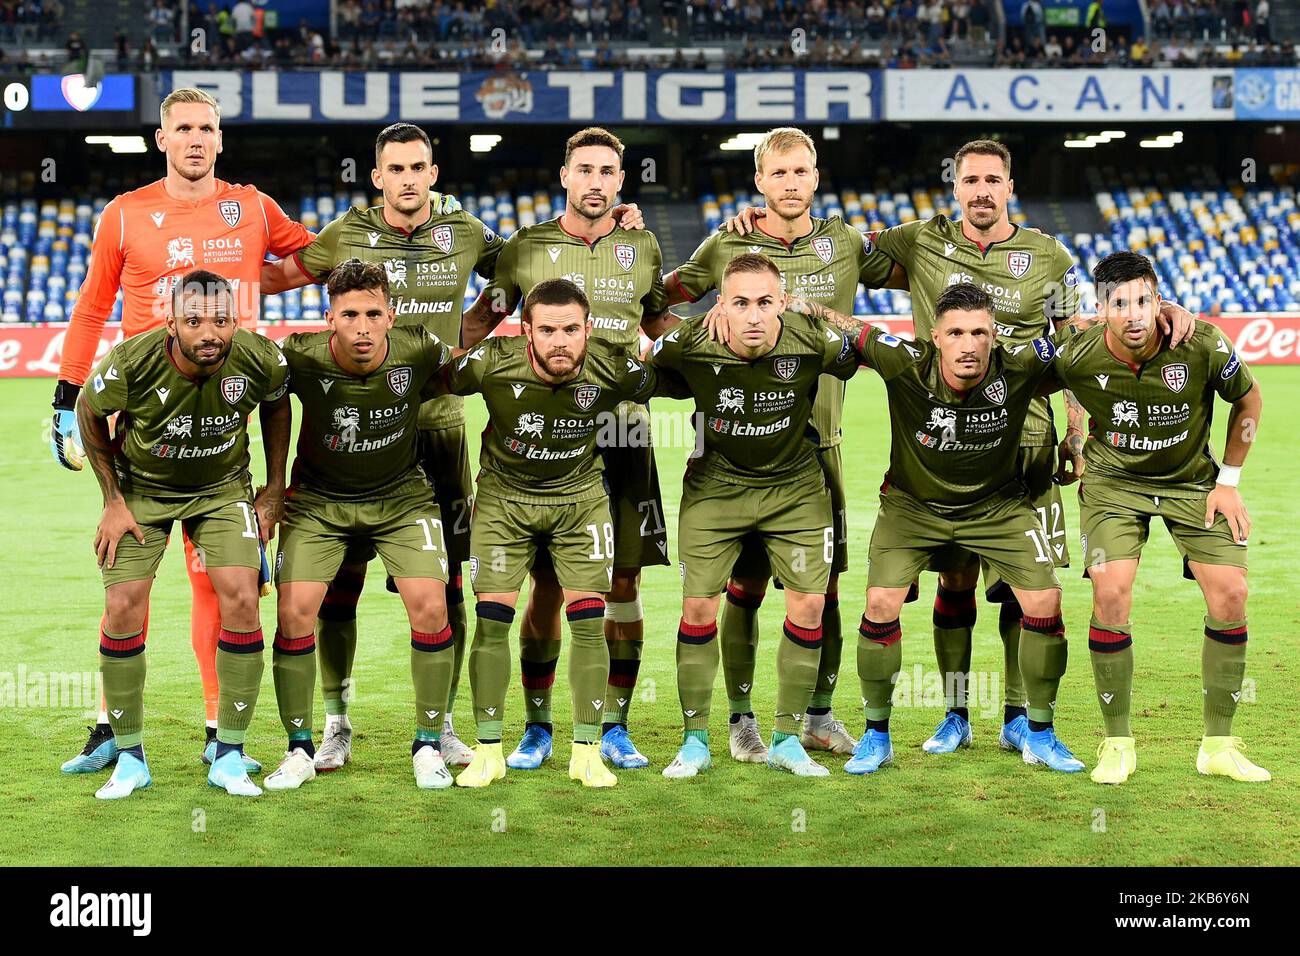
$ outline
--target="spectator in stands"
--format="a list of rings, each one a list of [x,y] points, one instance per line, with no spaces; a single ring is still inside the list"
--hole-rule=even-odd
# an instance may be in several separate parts
[[[241,52],[252,44],[256,10],[248,0],[239,0],[232,9],[231,14],[234,30],[235,43],[237,50]]]
[[[973,0],[971,11],[971,37],[974,42],[982,44],[987,41],[991,16],[988,6],[989,0]]]
[[[866,20],[866,31],[869,38],[873,40],[879,40],[886,34],[886,9],[881,0],[870,0],[865,12]]]
[[[362,10],[359,0],[343,0],[338,6],[336,19],[338,39],[345,42],[350,42],[356,34],[359,26]]]
[[[1255,10],[1254,20],[1255,28],[1255,39],[1257,43],[1266,44],[1272,43],[1270,16],[1270,5],[1269,0],[1258,0]]]
[[[1051,34],[1044,48],[1044,55],[1048,66],[1060,66],[1063,54],[1063,50],[1057,35]]]
[[[168,46],[174,42],[175,36],[175,12],[165,0],[155,0],[153,8],[149,12],[147,19],[152,37],[156,46]]]
[[[1169,0],[1154,0],[1154,4],[1150,9],[1150,17],[1155,36],[1161,39],[1168,39],[1172,34],[1172,9]]]
[[[1020,15],[1022,20],[1024,41],[1027,44],[1036,38],[1045,42],[1046,35],[1044,10],[1040,0],[1024,0],[1020,8]]]
[[[1230,32],[1234,38],[1248,34],[1251,17],[1249,0],[1233,0],[1232,11],[1230,16],[1229,27]]]
[[[967,0],[957,0],[951,7],[950,31],[949,36],[960,40],[969,39],[970,29],[971,3]]]
[[[65,45],[68,60],[67,65],[69,72],[83,72],[86,64],[87,48],[78,31],[72,31],[69,35]]]

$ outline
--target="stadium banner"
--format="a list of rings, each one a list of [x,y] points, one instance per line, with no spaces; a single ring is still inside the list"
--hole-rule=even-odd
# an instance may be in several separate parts
[[[126,74],[105,74],[94,85],[87,84],[85,75],[79,73],[66,75],[37,73],[29,75],[0,75],[0,91],[3,101],[1,127],[17,129],[97,129],[134,126],[138,119],[137,76]]]
[[[672,71],[552,71],[492,72],[192,71],[162,71],[157,91],[159,99],[175,88],[193,86],[209,91],[222,105],[222,123],[331,123],[452,122],[461,124],[512,123],[602,124],[763,123],[867,123],[881,119],[882,83],[879,70]]]
[[[1291,120],[1300,119],[1300,69],[1239,68],[1235,71],[1236,93],[1236,118],[1244,120]]]
[[[972,69],[944,71],[889,70],[885,78],[884,119],[891,121],[982,121],[995,120],[1055,122],[1089,120],[1112,123],[1156,119],[1188,121],[1233,120],[1233,73],[1232,69],[1042,70]]]
[[[1254,365],[1300,365],[1300,313],[1288,314],[1251,313],[1203,320],[1212,322],[1231,338],[1241,360]],[[52,377],[57,375],[67,323],[34,324],[0,324],[0,378]],[[257,330],[278,342],[294,332],[317,331],[325,327],[322,321],[306,320],[263,325]],[[857,316],[893,334],[908,339],[914,337],[911,316]],[[106,325],[95,358],[96,362],[122,339],[120,326]],[[496,334],[521,334],[517,318],[512,317],[497,327]]]

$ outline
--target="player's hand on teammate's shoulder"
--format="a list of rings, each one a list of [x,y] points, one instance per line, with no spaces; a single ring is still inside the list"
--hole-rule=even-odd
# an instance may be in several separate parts
[[[263,486],[257,490],[254,502],[254,508],[258,519],[260,539],[264,545],[274,538],[276,526],[281,519],[283,512],[284,489]]]
[[[1175,347],[1191,339],[1195,331],[1196,319],[1189,311],[1173,300],[1163,299],[1156,320],[1161,332],[1168,335],[1170,347]]]
[[[115,498],[105,505],[96,533],[94,544],[98,567],[114,568],[117,548],[121,539],[128,533],[133,535],[142,546],[145,540],[143,533],[123,499]]]
[[[725,346],[730,344],[730,333],[720,301],[717,301],[702,320],[703,325],[712,341],[719,342]]]
[[[1083,454],[1084,436],[1076,432],[1068,432],[1065,438],[1058,447],[1058,469],[1053,479],[1055,483],[1061,486],[1067,486],[1080,480],[1083,476],[1086,466]]]
[[[623,203],[613,207],[611,212],[617,224],[622,228],[628,230],[645,230],[645,223],[643,215],[638,205],[634,203]]]
[[[1241,545],[1246,545],[1251,525],[1249,515],[1238,488],[1217,483],[1207,496],[1205,525],[1207,529],[1213,526],[1216,513],[1224,516],[1235,541]]]
[[[743,206],[736,215],[728,219],[723,223],[723,227],[729,232],[736,232],[743,236],[757,228],[755,223],[757,219],[766,216],[766,209],[763,207]]]

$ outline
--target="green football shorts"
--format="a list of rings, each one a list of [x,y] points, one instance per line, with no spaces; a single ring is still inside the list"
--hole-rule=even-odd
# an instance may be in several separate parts
[[[881,505],[870,541],[868,587],[909,587],[927,566],[951,567],[969,559],[963,552],[979,557],[1008,585],[1026,590],[1043,590],[1060,587],[1042,530],[1029,500],[1005,498],[993,503],[986,512],[950,517],[937,514],[923,502],[894,486],[880,496]]]
[[[1085,557],[1085,569],[1108,561],[1138,558],[1148,538],[1151,518],[1161,517],[1179,550],[1186,560],[1213,565],[1222,565],[1247,568],[1247,547],[1234,540],[1225,517],[1219,513],[1210,529],[1204,526],[1206,494],[1195,497],[1168,497],[1144,494],[1091,481],[1085,475],[1079,490],[1081,530],[1081,544]]]
[[[260,568],[259,537],[251,490],[247,484],[232,483],[228,488],[211,495],[187,498],[162,498],[124,493],[124,501],[146,538],[142,545],[129,532],[118,541],[113,568],[102,567],[103,586],[153,578],[163,557],[173,523],[179,520],[186,534],[193,542],[205,568],[236,567]]]
[[[540,551],[547,551],[561,588],[606,594],[611,586],[615,545],[615,536],[607,497],[602,496],[586,500],[542,505],[514,501],[481,494],[476,499],[471,525],[470,580],[475,594],[518,592]]]
[[[847,534],[846,501],[841,444],[819,450],[819,456],[831,497],[833,533],[834,537],[831,573],[838,575],[846,573],[849,568]],[[758,537],[751,535],[743,542],[741,552],[732,573],[733,577],[745,579],[766,579],[772,576],[766,548]]]
[[[782,585],[796,592],[825,594],[834,556],[834,536],[831,495],[820,470],[809,476],[766,488],[742,486],[700,474],[686,474],[679,516],[679,557],[685,597],[711,597],[721,592],[739,559],[744,541],[757,542]]]
[[[378,553],[389,575],[395,578],[429,578],[448,581],[448,563],[441,513],[428,485],[422,476],[377,499],[341,502],[301,488],[293,489],[286,499],[276,571],[277,583],[300,581],[331,582],[347,557],[363,552]]]

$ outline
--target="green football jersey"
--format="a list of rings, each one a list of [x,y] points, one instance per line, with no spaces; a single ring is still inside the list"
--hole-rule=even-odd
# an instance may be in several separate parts
[[[602,479],[603,461],[595,452],[597,441],[612,445],[618,425],[617,406],[625,400],[643,404],[653,394],[658,377],[634,352],[593,336],[588,339],[586,357],[576,380],[557,387],[544,382],[533,368],[526,336],[500,336],[487,339],[455,362],[449,377],[450,390],[459,395],[482,393],[490,418],[483,435],[478,493],[528,503],[551,504],[589,500],[606,494]]]
[[[703,429],[704,450],[700,460],[689,467],[721,480],[750,487],[765,487],[800,479],[820,468],[817,455],[821,439],[810,419],[821,378],[831,376],[838,387],[855,373],[859,361],[849,339],[837,329],[799,313],[783,313],[781,331],[773,349],[754,361],[744,359],[722,344],[712,341],[700,318],[679,324],[655,341],[652,363],[684,380],[696,405],[696,429]]]
[[[342,262],[353,257],[385,266],[397,325],[419,325],[433,332],[443,343],[456,344],[461,342],[461,316],[471,271],[490,280],[505,241],[470,213],[459,211],[440,216],[434,213],[425,224],[408,233],[386,222],[381,205],[363,209],[354,207],[324,227],[312,243],[294,255],[300,267],[318,282],[325,282],[330,272]],[[421,411],[419,426],[428,430],[464,423],[463,400],[458,396],[442,396],[428,402]]]
[[[948,286],[968,281],[984,289],[993,299],[995,325],[1003,344],[1024,344],[1053,333],[1053,321],[1069,319],[1079,310],[1079,272],[1071,254],[1056,238],[1018,226],[1007,240],[983,247],[963,235],[961,223],[939,215],[927,221],[913,221],[875,233],[876,246],[904,267],[908,275],[916,339],[928,342],[933,324],[935,301]],[[1040,446],[1054,443],[1054,429],[1050,402],[1042,398],[1032,405],[1020,443],[1026,446]]]
[[[1008,497],[1018,498],[1027,493],[1019,473],[1017,450],[1024,423],[1036,394],[1045,381],[1052,381],[1052,361],[1058,346],[1052,339],[1040,338],[1025,344],[994,347],[985,378],[964,393],[950,388],[942,377],[939,352],[930,341],[909,342],[875,327],[866,328],[859,344],[869,367],[877,371],[885,382],[891,421],[891,445],[888,481],[940,514],[976,513]]]
[[[385,359],[365,376],[352,375],[337,364],[331,348],[332,331],[292,334],[281,345],[291,371],[290,386],[301,402],[303,415],[291,483],[340,500],[365,500],[377,498],[422,474],[417,464],[417,428],[421,405],[420,393],[452,360],[451,350],[430,331],[411,325],[389,329]]]
[[[208,495],[250,481],[247,418],[260,403],[276,401],[287,393],[289,368],[279,348],[266,337],[242,329],[236,330],[229,355],[209,378],[191,379],[178,369],[171,355],[176,344],[164,326],[127,339],[112,349],[93,372],[80,397],[95,414],[105,416],[121,412],[116,424],[114,465],[123,492],[162,498]]]
[[[1166,341],[1154,357],[1136,369],[1114,356],[1106,345],[1106,327],[1100,323],[1071,338],[1055,361],[1057,376],[1071,389],[1090,417],[1089,436],[1084,448],[1086,464],[1084,482],[1098,481],[1141,493],[1172,497],[1197,497],[1213,489],[1219,468],[1209,445],[1215,394],[1230,404],[1246,396],[1255,381],[1217,326],[1199,321],[1192,339],[1171,350]]]
[[[691,301],[697,301],[710,291],[719,288],[726,265],[736,256],[748,252],[762,253],[772,260],[781,272],[784,291],[851,316],[859,282],[871,289],[885,286],[895,262],[876,248],[871,238],[837,217],[826,219],[812,218],[813,231],[789,244],[758,229],[745,236],[723,230],[710,235],[672,276],[673,287]],[[840,444],[844,386],[842,381],[830,376],[821,383],[813,409],[813,422],[824,448]]]
[[[494,311],[510,314],[535,285],[547,279],[562,278],[573,281],[588,296],[594,335],[625,348],[635,347],[640,341],[640,326],[644,318],[656,315],[666,309],[666,294],[663,286],[661,249],[654,234],[645,230],[627,230],[619,227],[588,245],[586,241],[565,231],[558,218],[517,230],[506,243],[497,262],[494,279],[484,292]]]

